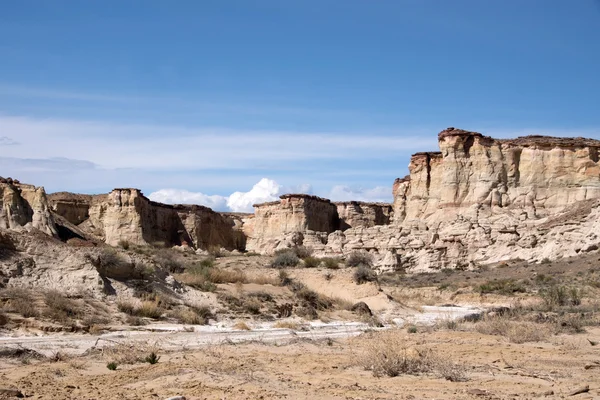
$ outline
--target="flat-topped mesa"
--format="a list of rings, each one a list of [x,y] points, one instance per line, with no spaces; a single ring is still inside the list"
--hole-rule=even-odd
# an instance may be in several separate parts
[[[51,236],[57,236],[57,230],[48,205],[48,200],[44,188],[21,183],[16,179],[0,177],[0,228],[5,229],[19,229],[22,227],[28,228],[29,227],[37,229]]]
[[[481,134],[451,127],[444,130],[438,134],[440,152],[417,153],[410,158],[410,183],[395,183],[395,221],[400,222],[407,218],[417,219],[429,216],[441,209],[468,207],[475,204],[493,207],[507,207],[513,205],[533,207],[537,216],[548,215],[553,210],[578,201],[600,197],[600,167],[598,163],[600,140],[580,138],[561,138],[537,135],[508,139],[495,139]]]

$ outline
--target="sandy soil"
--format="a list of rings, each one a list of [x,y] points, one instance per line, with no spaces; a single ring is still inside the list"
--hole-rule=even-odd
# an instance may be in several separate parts
[[[322,340],[296,339],[284,344],[260,343],[208,345],[200,349],[165,353],[157,364],[140,363],[110,371],[106,367],[108,357],[101,353],[55,362],[46,361],[23,364],[16,360],[4,361],[0,374],[2,387],[16,387],[32,399],[163,399],[181,394],[188,399],[454,399],[566,398],[571,391],[587,384],[590,391],[569,398],[588,399],[600,397],[600,369],[591,366],[600,364],[600,346],[591,346],[587,340],[600,341],[600,329],[595,328],[582,335],[557,336],[547,343],[511,344],[501,337],[468,332],[422,330],[414,335],[402,330],[391,331],[409,345],[432,349],[449,361],[462,364],[468,381],[452,382],[432,374],[377,378],[356,363],[364,352],[367,345],[377,339],[381,332],[367,333],[355,338],[330,341]]]

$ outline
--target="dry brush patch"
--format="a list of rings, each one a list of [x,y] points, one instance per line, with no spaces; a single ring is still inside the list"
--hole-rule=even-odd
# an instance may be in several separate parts
[[[360,349],[356,359],[357,364],[367,370],[371,371],[375,377],[407,375],[434,374],[450,381],[467,381],[466,368],[437,353],[433,349],[422,346],[411,346],[398,329],[380,332],[371,332],[360,336],[364,340],[360,345]]]

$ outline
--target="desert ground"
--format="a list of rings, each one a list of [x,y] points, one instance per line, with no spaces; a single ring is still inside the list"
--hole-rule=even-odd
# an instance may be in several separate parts
[[[98,313],[86,328],[74,310],[70,320],[57,318],[56,294],[29,292],[30,302],[41,310],[33,317],[24,317],[12,307],[17,304],[14,292],[4,288],[2,294],[5,322],[0,344],[0,396],[39,399],[166,399],[180,395],[188,399],[464,399],[561,398],[587,399],[600,398],[600,302],[600,267],[597,253],[581,257],[533,264],[518,260],[472,270],[407,275],[400,273],[359,276],[359,267],[306,260],[295,266],[272,267],[273,257],[225,254],[211,260],[211,273],[200,278],[184,268],[173,273],[182,281],[202,289],[193,295],[206,306],[204,318],[188,316],[191,307],[184,309],[164,293],[154,304],[163,309],[157,314],[132,313],[122,300],[106,300],[97,305],[92,298],[69,298],[69,305]],[[185,256],[185,262],[201,262],[207,257]],[[132,292],[147,303],[149,294]],[[363,301],[368,309],[353,306]]]

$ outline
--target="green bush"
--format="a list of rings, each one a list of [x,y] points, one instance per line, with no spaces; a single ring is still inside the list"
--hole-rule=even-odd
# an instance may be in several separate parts
[[[558,306],[560,307],[565,306],[576,306],[581,304],[581,299],[582,295],[581,290],[577,289],[579,288],[554,285],[544,290],[540,291],[540,294],[546,306],[551,309]]]
[[[110,362],[107,364],[107,368],[112,371],[116,370],[118,366],[119,365],[115,362]]]

